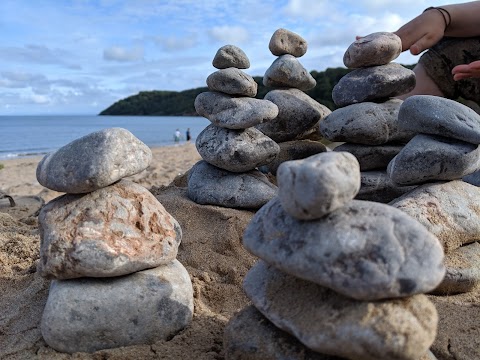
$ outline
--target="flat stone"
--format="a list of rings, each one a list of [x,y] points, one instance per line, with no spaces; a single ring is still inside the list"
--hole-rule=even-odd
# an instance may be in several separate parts
[[[125,177],[136,174],[147,168],[151,161],[152,155],[150,148],[142,142],[126,129],[120,128],[110,128],[95,132],[75,140],[54,152],[46,155],[37,165],[36,176],[39,183],[49,189],[56,191],[70,193],[87,193],[107,186]]]
[[[368,145],[349,143],[345,143],[336,147],[335,147],[333,151],[348,152],[354,155],[358,161],[360,166],[360,170],[364,171],[380,169],[386,169],[390,161],[400,152],[404,145],[396,143],[389,143],[381,145],[376,145],[372,146]]]
[[[392,99],[382,103],[364,102],[358,104],[354,104],[341,108],[335,110],[319,123],[320,133],[327,139],[334,142],[345,142],[369,145],[380,145],[392,142],[407,142],[414,137],[417,133],[405,131],[398,126],[398,113],[403,100]]]
[[[450,295],[469,292],[477,288],[480,283],[480,244],[478,241],[473,243],[456,249],[445,256],[446,273],[442,283],[431,293],[438,295]]]
[[[443,250],[437,238],[418,222],[400,210],[384,204],[355,200],[318,220],[304,221],[296,219],[285,212],[278,198],[274,198],[258,211],[244,232],[243,243],[248,251],[289,274],[327,287],[346,296],[361,300],[376,300],[397,297],[405,297],[433,290],[442,281],[445,271],[443,260]]]
[[[294,56],[287,54],[278,57],[266,71],[263,80],[263,84],[268,87],[279,88],[296,88],[303,91],[307,91],[314,88],[316,85],[316,81],[313,77],[301,64]]]
[[[480,167],[480,146],[454,139],[431,135],[418,134],[409,142],[404,147],[391,161],[387,168],[387,172],[392,181],[398,184],[405,185],[420,184],[437,180],[451,180],[460,179],[464,176],[473,172]]]
[[[407,185],[405,186],[399,185],[391,181],[385,170],[373,170],[371,171],[362,171],[360,175],[361,181],[361,186],[359,191],[355,198],[358,200],[364,200],[382,203],[388,203],[411,191],[419,185]]]
[[[188,183],[188,196],[191,200],[203,205],[215,205],[233,208],[258,209],[275,196],[277,195],[277,187],[268,181],[267,177],[257,170],[253,170],[245,173],[235,173],[224,170],[209,164],[203,160],[195,164],[189,172]]]
[[[449,253],[463,245],[479,240],[480,228],[480,209],[478,205],[480,202],[480,188],[462,181],[458,181],[441,182],[419,186],[415,190],[400,197],[391,203],[390,205],[401,210],[424,225],[426,229],[438,238],[444,249],[445,253]]]
[[[241,96],[256,97],[258,85],[252,77],[241,70],[233,67],[228,68],[219,70],[209,75],[206,81],[208,88],[212,91],[216,91],[232,95]]]
[[[318,219],[343,206],[354,198],[360,187],[360,171],[358,162],[354,156],[347,152],[324,152],[304,159],[288,161],[280,165],[277,172],[277,181],[279,189],[279,200],[284,210],[290,215],[298,219],[305,220]]]
[[[90,353],[99,350],[141,344],[151,344],[160,340],[166,340],[185,328],[192,321],[193,311],[193,290],[189,275],[181,263],[175,260],[173,262],[151,269],[142,271],[126,276],[111,278],[85,278],[69,280],[54,280],[51,284],[41,323],[42,336],[48,345],[58,351],[67,353],[82,352]]]
[[[274,160],[266,165],[259,167],[259,170],[266,173],[270,173],[276,175],[277,170],[280,165],[281,164],[286,161],[303,159],[316,154],[322,153],[328,151],[327,147],[323,144],[317,141],[305,140],[298,140],[294,141],[283,142],[279,143],[279,152]]]
[[[302,135],[309,130],[322,119],[332,112],[329,109],[312,98],[300,90],[296,89],[289,89],[287,90],[272,90],[265,95],[264,99],[272,102],[278,106],[279,112],[275,119],[256,125],[257,128],[276,142],[283,142],[293,140]]]
[[[258,166],[267,164],[273,160],[280,150],[278,144],[255,128],[250,128],[243,130],[237,130],[222,128],[211,124],[204,129],[198,136],[196,140],[196,147],[201,157],[209,163],[222,169],[233,172],[246,172],[254,169]]]
[[[480,144],[480,115],[470,108],[456,101],[440,97],[427,95],[416,95],[405,100],[400,109],[398,117],[399,125],[405,129],[415,132],[442,136],[456,139],[475,144]]]
[[[399,36],[390,32],[377,32],[366,36],[362,37],[351,44],[345,53],[343,59],[344,65],[348,68],[358,68],[382,65],[388,64],[399,56],[402,51],[402,42]]]
[[[306,40],[299,35],[293,32],[286,29],[280,28],[275,31],[270,40],[269,45],[269,49],[274,56],[280,56],[285,54],[289,54],[296,57],[301,57],[306,53],[307,49],[307,44]]]
[[[224,94],[216,92],[202,92],[196,98],[194,104],[196,110],[199,115],[208,119],[216,126],[232,129],[245,129],[276,118],[278,114],[278,106],[271,101],[246,97],[234,97]]]
[[[343,358],[322,354],[313,351],[308,348],[291,335],[277,328],[267,319],[253,306],[249,305],[231,318],[225,328],[224,335],[224,342],[225,358],[231,360],[238,360],[242,359],[255,360],[342,360]]]
[[[148,190],[137,184],[126,180],[122,180],[112,185],[84,195],[64,195],[53,200],[43,207],[39,216],[39,225],[41,233],[40,256],[38,270],[41,275],[49,278],[66,279],[81,277],[109,277],[123,275],[169,263],[175,259],[182,235],[180,225],[164,208]]]
[[[248,69],[250,66],[250,62],[247,56],[242,49],[236,46],[232,45],[225,45],[218,49],[212,62],[213,66],[218,69],[223,69],[233,67],[240,69]]]
[[[354,70],[342,77],[338,83],[334,86],[332,93],[332,98],[334,102],[338,107],[342,107],[357,103],[372,101],[379,101],[407,93],[415,87],[415,73],[412,71],[396,63],[388,63],[390,64],[358,69]]]
[[[421,294],[402,299],[395,299],[383,301],[360,301],[349,298],[321,286],[284,273],[260,260],[247,274],[244,281],[244,290],[257,309],[277,327],[291,334],[313,351],[358,360],[376,360],[380,359],[397,360],[417,360],[428,351],[435,338],[438,321],[438,315],[435,307],[425,295]]]

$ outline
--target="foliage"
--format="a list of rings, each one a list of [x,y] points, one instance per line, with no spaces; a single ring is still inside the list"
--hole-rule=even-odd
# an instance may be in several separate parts
[[[100,113],[100,115],[129,115],[176,116],[192,116],[197,115],[194,106],[194,101],[197,95],[208,90],[207,86],[179,92],[169,91],[143,91],[137,94],[118,101]],[[317,101],[332,110],[336,108],[331,95],[334,87],[342,77],[353,70],[339,67],[337,68],[328,68],[323,72],[312,71],[311,74],[317,82],[316,88],[305,92],[310,96]],[[267,92],[271,90],[263,85],[263,78],[257,75],[254,79],[258,85],[258,89],[256,98],[263,99]],[[415,65],[407,65],[406,67],[411,69]]]
[[[4,168],[4,165],[0,163],[0,170]]]

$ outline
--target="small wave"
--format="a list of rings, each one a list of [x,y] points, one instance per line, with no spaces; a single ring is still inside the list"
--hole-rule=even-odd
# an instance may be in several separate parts
[[[48,151],[37,151],[33,152],[18,152],[11,153],[13,152],[4,153],[0,152],[0,160],[4,160],[20,158],[24,158],[42,156],[50,152]]]

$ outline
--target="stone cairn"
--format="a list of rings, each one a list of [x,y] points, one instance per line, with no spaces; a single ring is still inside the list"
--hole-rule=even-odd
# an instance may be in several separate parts
[[[226,359],[297,359],[406,360],[435,359],[428,349],[435,339],[438,317],[435,307],[423,293],[431,291],[440,283],[445,273],[442,248],[437,238],[417,221],[400,210],[385,204],[354,199],[360,187],[360,166],[355,157],[347,152],[324,152],[304,159],[284,162],[277,170],[278,195],[258,211],[245,231],[243,241],[247,250],[260,258],[244,279],[244,290],[253,304],[234,316],[225,329],[224,340]]]
[[[41,331],[46,344],[59,351],[68,353],[81,352],[92,352],[102,349],[149,343],[169,338],[189,324],[193,316],[193,291],[190,278],[185,268],[176,258],[182,235],[180,225],[147,189],[124,178],[146,169],[152,158],[150,149],[126,129],[112,128],[92,133],[76,140],[43,158],[37,168],[37,178],[40,184],[50,189],[68,193],[49,202],[40,212],[39,225],[41,234],[40,257],[37,271],[44,277],[53,279],[41,323]]]
[[[435,290],[435,294],[451,294],[470,291],[480,283],[480,247],[478,235],[480,231],[480,210],[474,205],[480,198],[478,175],[480,167],[480,115],[470,108],[458,102],[440,97],[425,95],[411,96],[403,102],[397,99],[383,100],[409,92],[415,83],[413,72],[391,62],[401,51],[401,41],[394,33],[375,33],[356,41],[348,48],[344,56],[345,66],[356,69],[343,77],[333,90],[332,97],[340,108],[332,112],[320,125],[320,134],[332,141],[346,141],[334,151],[348,151],[358,159],[362,173],[361,188],[357,199],[385,202],[406,212],[418,220],[441,241],[446,257],[447,274],[441,285]]]
[[[274,119],[278,113],[278,108],[272,101],[255,99],[258,85],[252,77],[241,70],[250,67],[249,59],[241,49],[232,45],[225,45],[218,50],[213,60],[213,66],[219,70],[209,75],[206,82],[210,91],[199,94],[195,100],[195,108],[198,114],[210,120],[211,124],[200,133],[196,140],[196,147],[203,160],[194,165],[188,175],[188,197],[196,203],[222,206],[232,208],[258,209],[276,195],[277,187],[269,181],[267,177],[256,168],[272,161],[278,155],[279,147],[276,142],[255,128],[257,124]]]
[[[304,92],[316,87],[316,81],[298,60],[307,52],[307,42],[299,35],[283,28],[274,31],[269,43],[269,49],[277,58],[266,71],[263,78],[263,85],[275,89],[268,92],[264,98],[276,104],[278,108],[278,114],[275,119],[255,125],[258,129],[278,143],[280,151],[275,160],[259,169],[263,172],[275,175],[278,167],[284,161],[300,159],[319,153],[327,151],[326,146],[317,140],[321,139],[318,129],[318,123],[331,113],[329,109],[315,100]]]

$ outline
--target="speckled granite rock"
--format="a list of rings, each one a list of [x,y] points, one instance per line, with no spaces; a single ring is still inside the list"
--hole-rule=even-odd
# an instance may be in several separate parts
[[[306,53],[307,49],[307,44],[306,40],[299,35],[291,31],[286,29],[281,28],[276,30],[272,36],[269,43],[269,49],[274,56],[280,56],[285,54],[289,54],[297,57],[301,57]]]
[[[366,171],[378,169],[386,169],[390,161],[400,152],[404,145],[396,143],[389,143],[381,145],[372,146],[368,145],[349,143],[345,143],[336,147],[335,147],[333,151],[348,152],[354,155],[357,159],[359,163],[361,171]]]
[[[303,91],[307,91],[314,88],[316,85],[316,81],[313,77],[301,64],[294,56],[287,54],[278,57],[266,71],[263,80],[263,84],[268,87],[277,88],[295,88]]]
[[[248,58],[244,51],[238,47],[233,45],[225,45],[218,49],[212,62],[213,66],[218,69],[223,69],[233,67],[240,69],[247,69],[251,66]]]
[[[221,92],[227,94],[238,96],[255,97],[257,93],[258,86],[253,77],[234,67],[219,70],[209,75],[206,81],[209,90]]]

